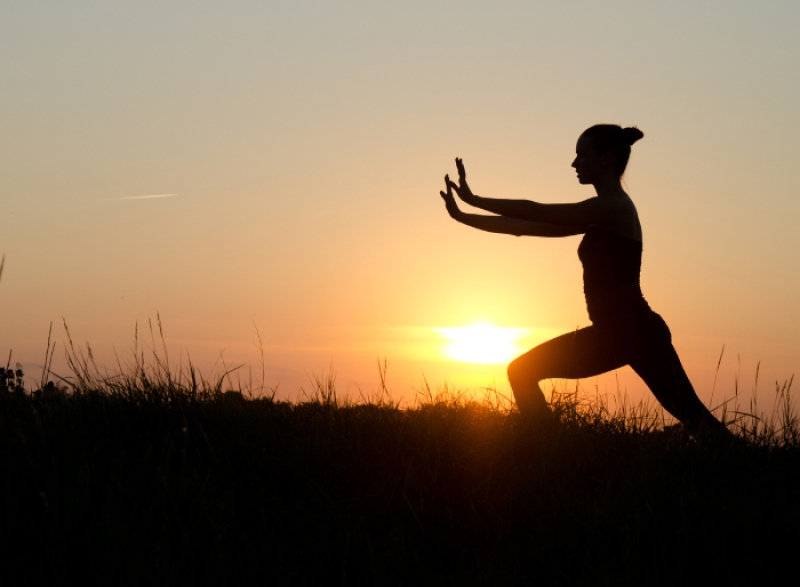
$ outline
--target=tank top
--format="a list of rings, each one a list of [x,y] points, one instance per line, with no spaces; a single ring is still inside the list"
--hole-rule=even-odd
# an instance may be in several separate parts
[[[592,226],[586,232],[578,249],[578,254],[583,266],[584,293],[590,319],[594,324],[626,321],[652,311],[641,293],[640,276],[642,253],[642,243],[638,241],[614,234],[598,227]]]

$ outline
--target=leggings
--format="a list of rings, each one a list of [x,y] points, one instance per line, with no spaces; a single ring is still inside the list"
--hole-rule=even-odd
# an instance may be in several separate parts
[[[554,378],[577,379],[590,377],[628,365],[641,377],[664,408],[693,432],[704,430],[717,431],[724,427],[714,417],[698,397],[684,370],[673,346],[669,329],[661,316],[651,311],[629,316],[622,320],[597,324],[557,337],[538,346],[514,360],[508,367],[509,380],[519,408],[522,412],[534,413],[548,408],[538,384],[541,380]]]

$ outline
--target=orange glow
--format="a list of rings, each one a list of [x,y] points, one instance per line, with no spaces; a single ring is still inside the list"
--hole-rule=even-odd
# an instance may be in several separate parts
[[[445,356],[452,360],[471,363],[490,364],[507,363],[522,352],[521,348],[515,343],[529,333],[529,329],[523,328],[507,328],[494,326],[486,323],[477,323],[468,326],[434,329],[440,336],[448,341],[444,350]]]

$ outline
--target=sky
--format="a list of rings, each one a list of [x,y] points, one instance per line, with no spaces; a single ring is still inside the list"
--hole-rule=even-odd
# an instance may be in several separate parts
[[[147,2],[11,2],[0,6],[0,192],[3,214],[0,250],[7,258],[0,283],[0,354],[10,351],[32,376],[43,361],[50,322],[57,342],[55,369],[64,374],[65,320],[77,345],[90,344],[99,363],[114,368],[114,355],[131,356],[137,323],[140,335],[160,316],[172,362],[191,361],[205,371],[240,366],[230,377],[278,388],[280,397],[295,398],[318,376],[334,375],[342,393],[369,394],[379,387],[377,361],[386,359],[388,387],[398,396],[412,395],[427,384],[508,390],[504,364],[480,365],[449,359],[441,331],[482,321],[521,331],[520,349],[588,324],[576,251],[580,238],[534,239],[482,233],[451,221],[438,194],[456,156],[464,159],[473,191],[484,196],[571,203],[594,195],[578,183],[570,166],[578,134],[596,122],[638,126],[646,135],[634,148],[624,182],[638,208],[644,231],[643,290],[652,307],[666,318],[681,356],[702,400],[716,404],[738,390],[749,397],[757,381],[763,402],[800,368],[800,259],[798,181],[800,3],[785,1],[527,1]],[[642,383],[628,368],[584,383],[584,388],[648,397]]]

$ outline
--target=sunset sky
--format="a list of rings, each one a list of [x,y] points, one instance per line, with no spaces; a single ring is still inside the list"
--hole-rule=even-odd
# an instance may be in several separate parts
[[[0,8],[0,252],[7,256],[0,286],[0,354],[12,352],[32,376],[42,363],[51,320],[57,341],[55,370],[63,369],[64,317],[77,344],[90,343],[99,362],[112,368],[115,354],[130,356],[134,330],[160,314],[173,362],[182,354],[210,374],[220,356],[246,379],[262,377],[256,330],[263,340],[267,386],[279,386],[280,397],[296,397],[311,375],[335,371],[341,392],[369,393],[378,387],[377,358],[387,359],[389,387],[398,395],[411,394],[423,381],[508,390],[504,364],[481,365],[455,360],[447,351],[447,330],[480,322],[516,329],[520,349],[589,323],[583,298],[577,238],[543,239],[491,235],[457,224],[448,217],[438,194],[456,156],[464,158],[472,189],[480,195],[554,202],[589,198],[594,191],[578,184],[570,165],[580,131],[600,121],[638,126],[646,136],[635,145],[625,183],[639,210],[644,232],[643,292],[672,329],[674,341],[701,398],[708,403],[720,350],[726,345],[714,399],[732,395],[738,371],[739,388],[749,397],[760,360],[759,388],[766,403],[775,385],[800,370],[800,107],[800,3],[793,1],[505,1],[165,2],[4,2]],[[584,386],[640,394],[644,386],[627,367]]]

